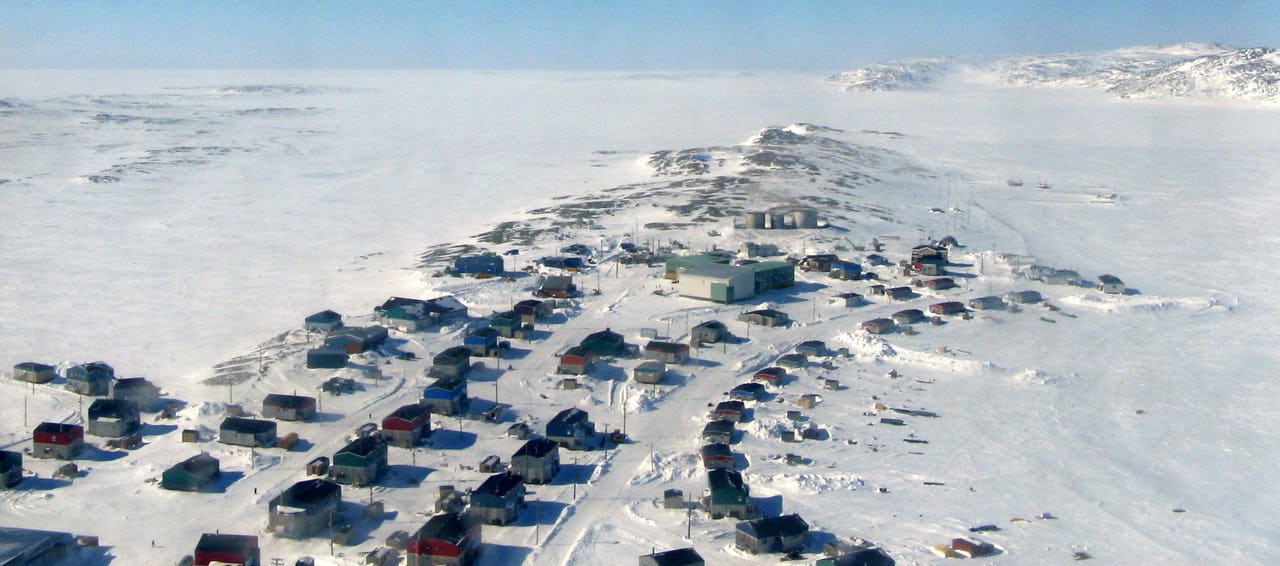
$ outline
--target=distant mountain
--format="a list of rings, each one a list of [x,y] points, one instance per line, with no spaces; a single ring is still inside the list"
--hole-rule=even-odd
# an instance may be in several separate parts
[[[1216,44],[1187,43],[1167,46],[1126,48],[1100,52],[1022,56],[998,59],[952,58],[919,59],[875,65],[834,75],[829,80],[840,83],[846,92],[929,89],[946,79],[963,76],[972,81],[1026,87],[1062,87],[1103,89],[1122,97],[1145,98],[1233,99],[1260,101],[1280,101],[1280,51],[1270,48],[1237,49]]]

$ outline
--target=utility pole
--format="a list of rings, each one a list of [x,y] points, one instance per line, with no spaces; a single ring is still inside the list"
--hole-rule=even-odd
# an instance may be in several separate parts
[[[573,485],[573,494],[572,499],[576,502],[576,490],[578,483],[578,458],[574,456]]]

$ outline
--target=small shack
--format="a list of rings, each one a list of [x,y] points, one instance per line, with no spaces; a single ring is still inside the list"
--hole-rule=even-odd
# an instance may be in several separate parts
[[[705,562],[701,556],[692,548],[682,548],[680,549],[668,550],[640,556],[638,561],[639,566],[704,566]]]
[[[744,402],[737,400],[728,400],[719,402],[712,410],[709,415],[711,419],[726,421],[732,423],[736,423],[740,421],[745,410]]]

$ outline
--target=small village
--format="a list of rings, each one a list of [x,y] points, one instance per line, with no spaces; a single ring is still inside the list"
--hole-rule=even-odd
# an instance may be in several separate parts
[[[852,326],[870,340],[909,336],[994,313],[1055,323],[1071,318],[1049,299],[1057,289],[1088,287],[1101,294],[1134,293],[1112,274],[1088,283],[1077,272],[1007,258],[1003,265],[1021,286],[987,294],[979,259],[951,236],[906,247],[872,241],[803,255],[779,245],[798,232],[828,230],[813,208],[747,214],[736,234],[755,236],[734,249],[642,242],[624,236],[605,245],[575,244],[461,255],[441,273],[443,281],[459,281],[460,292],[425,298],[391,297],[364,315],[345,316],[330,309],[299,317],[301,324],[257,352],[224,366],[208,381],[209,399],[172,398],[161,379],[118,377],[109,362],[51,364],[31,361],[13,365],[10,383],[28,395],[74,395],[77,408],[71,415],[31,414],[28,441],[0,451],[0,485],[11,491],[75,489],[152,445],[168,442],[190,456],[170,463],[137,498],[177,491],[179,497],[254,498],[262,524],[228,523],[191,541],[162,541],[174,564],[316,564],[321,557],[340,557],[366,564],[448,565],[485,564],[489,542],[505,529],[532,530],[531,552],[586,497],[610,488],[606,476],[621,475],[617,453],[635,455],[636,471],[683,463],[683,477],[701,477],[701,492],[652,484],[651,511],[691,537],[695,515],[707,531],[729,534],[734,552],[829,566],[890,566],[896,559],[854,530],[818,531],[779,498],[753,498],[745,468],[765,457],[791,468],[812,466],[805,445],[835,441],[828,415],[815,411],[835,398],[852,396],[851,382],[868,378],[906,380],[897,368],[864,367],[834,329]],[[4,527],[0,539],[23,549],[17,564],[38,564],[47,555],[95,556],[95,547],[112,545],[69,524],[65,533]],[[841,402],[863,408],[867,426],[902,427],[914,419],[940,419],[947,407],[918,407],[873,396]],[[927,549],[941,557],[978,558],[1003,552],[982,535],[999,527],[981,524]],[[632,557],[642,566],[700,565],[707,562],[691,544]],[[658,424],[693,419],[697,437],[671,438]],[[669,450],[691,445],[690,458],[659,463],[655,443]],[[651,311],[616,317],[625,297],[637,295]],[[248,486],[250,476],[272,474],[273,491]],[[743,453],[746,437],[778,454]],[[770,358],[734,359],[746,344]],[[911,435],[901,441],[922,450],[929,441]],[[294,543],[286,547],[265,544],[263,537]],[[278,549],[310,549],[283,556]]]

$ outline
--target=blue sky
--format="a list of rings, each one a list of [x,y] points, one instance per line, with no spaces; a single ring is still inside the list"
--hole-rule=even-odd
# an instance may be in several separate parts
[[[1280,1],[1163,2],[1147,1],[846,1],[495,1],[489,2],[276,0],[63,2],[0,0],[0,68],[133,68],[226,69],[357,68],[648,70],[755,70],[836,71],[898,58],[949,55],[1038,53],[1104,49],[1134,45],[1208,41],[1240,46],[1280,46]]]

